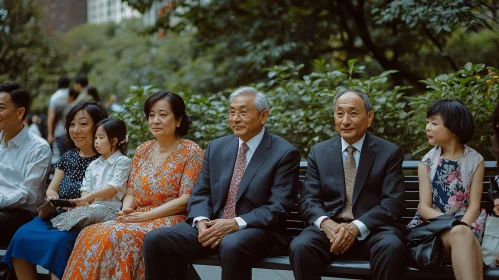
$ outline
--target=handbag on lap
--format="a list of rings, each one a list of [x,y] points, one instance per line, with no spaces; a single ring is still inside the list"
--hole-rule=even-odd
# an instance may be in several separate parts
[[[405,239],[407,247],[409,264],[418,268],[425,270],[432,270],[440,268],[443,264],[444,248],[441,238],[439,236],[440,233],[457,225],[467,225],[451,215],[442,215],[429,219],[424,223],[414,228],[407,234]]]

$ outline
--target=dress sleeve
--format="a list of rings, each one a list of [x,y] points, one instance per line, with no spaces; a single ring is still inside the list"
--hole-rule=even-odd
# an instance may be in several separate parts
[[[200,174],[202,170],[203,160],[204,153],[202,149],[196,145],[193,149],[188,156],[182,176],[181,181],[181,186],[179,192],[179,196],[186,194],[192,194],[192,187],[196,184]]]
[[[434,147],[427,153],[425,155],[421,160],[421,162],[429,168],[431,168],[433,161],[433,155],[435,151],[436,147]]]
[[[59,169],[65,172],[66,171],[67,163],[69,156],[74,152],[70,150],[62,155],[60,157],[56,163],[55,163],[54,167],[57,169]]]

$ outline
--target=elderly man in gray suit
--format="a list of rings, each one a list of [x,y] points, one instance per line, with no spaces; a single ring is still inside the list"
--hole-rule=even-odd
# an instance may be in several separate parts
[[[295,278],[299,280],[315,280],[321,278],[321,268],[339,255],[365,258],[370,260],[372,273],[375,279],[402,279],[405,268],[405,247],[402,241],[403,237],[402,225],[398,223],[404,211],[404,185],[402,169],[403,155],[399,147],[387,141],[366,132],[374,117],[373,109],[368,97],[364,92],[356,90],[346,90],[339,93],[334,100],[334,116],[336,128],[340,136],[315,145],[309,153],[307,174],[300,191],[300,213],[308,226],[291,244],[289,252]]]
[[[206,151],[202,173],[189,201],[187,221],[170,228],[154,230],[146,235],[144,243],[144,252],[147,280],[174,279],[180,264],[193,258],[202,257],[218,253],[222,268],[222,279],[251,279],[251,264],[268,255],[278,247],[289,244],[290,239],[285,230],[285,221],[293,204],[298,186],[298,178],[300,155],[298,150],[291,144],[282,138],[267,131],[264,126],[269,114],[269,103],[266,96],[253,88],[248,87],[237,90],[231,94],[229,122],[234,134],[214,140],[210,143]]]

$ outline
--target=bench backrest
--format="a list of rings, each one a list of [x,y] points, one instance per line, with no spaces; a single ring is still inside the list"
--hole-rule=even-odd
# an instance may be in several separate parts
[[[419,183],[417,175],[417,162],[404,161],[404,165],[405,197],[405,203],[406,209],[404,212],[401,222],[406,225],[411,221],[415,214],[419,203]],[[490,185],[490,178],[494,177],[496,173],[495,162],[486,162],[485,166],[486,168],[483,184],[483,189],[481,203],[481,207],[486,209],[487,213],[491,213],[493,208],[493,204],[488,197],[488,192]],[[287,221],[287,230],[293,237],[298,235],[304,229],[305,225],[301,217],[298,212],[298,203],[299,198],[297,196],[297,200],[292,211],[290,216]],[[304,180],[306,173],[306,162],[302,162],[300,166],[300,181]]]

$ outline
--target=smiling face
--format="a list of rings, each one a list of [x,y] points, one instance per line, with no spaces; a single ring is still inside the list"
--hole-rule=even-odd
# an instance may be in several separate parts
[[[89,114],[84,110],[79,110],[75,115],[69,126],[69,129],[68,129],[71,140],[72,140],[77,148],[81,150],[86,150],[94,145],[93,128],[95,124],[93,120]]]
[[[429,143],[432,145],[436,145],[441,146],[450,141],[455,137],[454,133],[446,127],[445,127],[443,118],[439,115],[435,115],[428,118],[427,117],[426,131]]]
[[[351,145],[360,140],[365,134],[367,129],[371,124],[374,117],[374,111],[367,112],[364,102],[356,93],[348,92],[340,96],[337,100],[334,116],[335,120],[335,126],[337,131],[344,140]]]
[[[268,116],[268,110],[264,110],[263,112],[258,112],[258,110],[254,104],[255,96],[253,95],[237,95],[231,102],[229,117],[229,122],[235,136],[239,137],[244,143],[250,140],[260,132],[263,128]]]
[[[181,119],[176,120],[174,114],[171,109],[170,103],[165,99],[160,99],[153,104],[149,113],[148,118],[148,123],[150,131],[153,136],[159,140],[164,139],[175,138],[175,134],[176,128],[180,125]]]
[[[97,128],[95,136],[94,145],[95,148],[98,153],[102,155],[106,158],[109,158],[117,149],[116,150],[118,140],[117,138],[109,139],[107,134],[104,129],[102,125]]]
[[[2,92],[0,95],[0,131],[4,130],[7,131],[14,127],[19,126],[23,121],[23,117],[25,109],[21,107],[19,108],[13,103],[11,98],[8,93]]]

